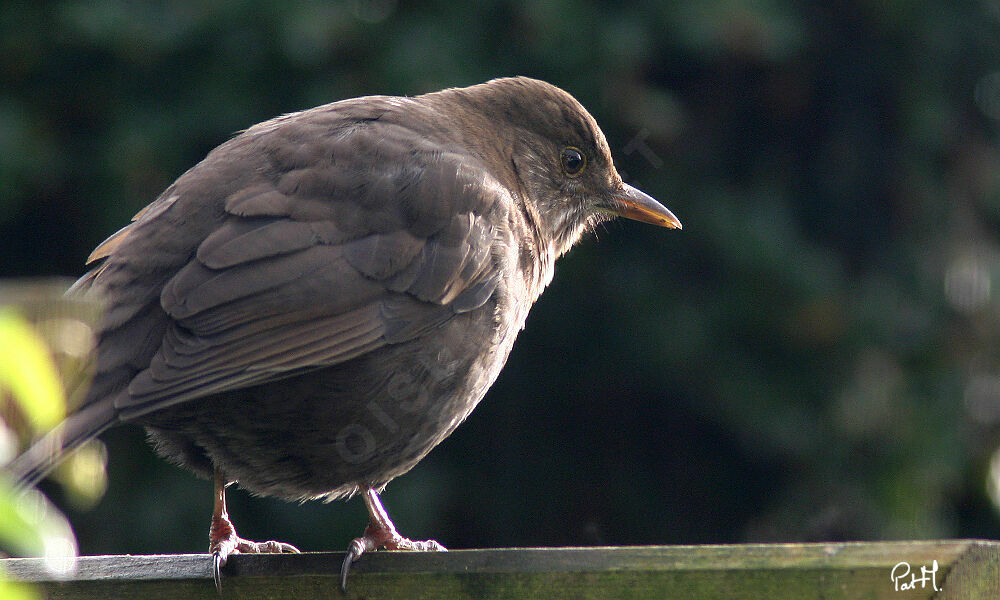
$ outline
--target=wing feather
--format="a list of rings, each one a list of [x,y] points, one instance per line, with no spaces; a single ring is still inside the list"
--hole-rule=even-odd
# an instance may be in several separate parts
[[[169,188],[151,208],[95,250],[94,258],[106,261],[79,281],[78,288],[101,288],[110,301],[99,351],[99,374],[91,400],[127,386],[126,393],[116,395],[115,407],[124,420],[221,391],[241,388],[340,363],[385,346],[420,338],[460,313],[484,306],[500,284],[504,271],[494,248],[496,234],[490,223],[501,222],[513,200],[474,159],[459,150],[421,136],[415,151],[408,124],[390,120],[349,122],[350,110],[338,118],[338,103],[257,126],[221,146]],[[289,144],[305,144],[288,153]]]

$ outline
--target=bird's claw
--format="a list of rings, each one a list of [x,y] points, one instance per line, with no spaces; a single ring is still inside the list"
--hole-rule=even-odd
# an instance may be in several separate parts
[[[232,536],[212,544],[211,550],[213,557],[213,577],[216,589],[220,595],[222,591],[221,576],[221,568],[225,566],[230,556],[237,554],[292,553],[297,554],[301,552],[294,546],[290,544],[273,540],[262,542],[256,542]]]
[[[222,595],[221,572],[221,567],[225,565],[226,559],[222,555],[220,551],[216,550],[213,554],[213,577],[215,586],[218,594]]]
[[[373,551],[382,546],[389,550],[414,551],[424,551],[447,552],[446,548],[435,540],[414,541],[403,537],[396,533],[387,539],[380,539],[369,529],[364,536],[352,540],[342,564],[341,573],[341,590],[346,593],[348,577],[351,565],[359,559],[364,553]]]
[[[345,594],[347,590],[347,581],[351,565],[356,561],[367,551],[375,549],[373,540],[367,537],[360,537],[353,540],[350,544],[341,568],[341,589]]]

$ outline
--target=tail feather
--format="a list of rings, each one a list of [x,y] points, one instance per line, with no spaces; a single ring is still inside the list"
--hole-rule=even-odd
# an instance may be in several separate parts
[[[34,486],[39,482],[73,451],[89,440],[95,437],[118,421],[117,413],[112,396],[86,406],[68,417],[51,432],[35,443],[13,461],[7,468],[13,475],[16,487],[21,490]]]

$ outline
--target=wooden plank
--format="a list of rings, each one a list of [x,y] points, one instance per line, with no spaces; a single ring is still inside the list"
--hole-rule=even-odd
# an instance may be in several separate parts
[[[1000,542],[972,540],[900,542],[679,546],[589,548],[550,548],[463,550],[441,553],[378,552],[364,556],[353,568],[347,598],[484,599],[544,598],[549,599],[661,598],[684,599],[722,598],[817,599],[833,600],[946,598],[957,600],[1000,598]],[[83,556],[73,577],[62,581],[48,574],[41,559],[3,559],[9,577],[38,584],[49,599],[80,599],[125,597],[196,600],[218,598],[212,583],[209,555]],[[223,597],[255,599],[342,597],[338,585],[342,553],[307,553],[300,555],[243,555],[233,557],[223,572]],[[921,582],[921,567],[928,569],[928,576]],[[892,580],[905,571],[907,564],[911,574]]]

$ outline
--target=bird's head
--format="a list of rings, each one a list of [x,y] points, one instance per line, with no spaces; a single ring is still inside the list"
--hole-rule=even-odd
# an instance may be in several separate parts
[[[482,150],[491,160],[507,164],[514,179],[511,183],[522,193],[544,241],[550,243],[557,257],[567,251],[582,233],[602,221],[619,216],[670,228],[681,228],[681,223],[670,211],[647,194],[623,182],[615,167],[606,138],[594,119],[584,107],[568,93],[546,82],[524,77],[515,77],[495,80],[467,88],[448,90],[487,118],[490,127],[501,134],[473,136],[488,143]]]

